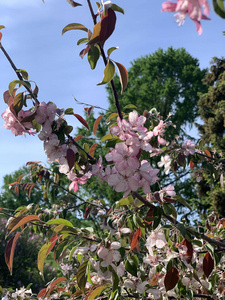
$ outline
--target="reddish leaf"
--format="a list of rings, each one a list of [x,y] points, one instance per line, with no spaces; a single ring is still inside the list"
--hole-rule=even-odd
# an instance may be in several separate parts
[[[185,239],[179,244],[187,247],[187,251],[185,255],[187,262],[190,263],[192,259],[193,255],[193,247],[191,242],[186,239]]]
[[[191,160],[190,163],[190,169],[193,170],[195,166],[194,162]]]
[[[222,218],[219,222],[217,226],[218,228],[222,227],[224,230],[225,226],[225,218]],[[1,209],[0,208],[0,210],[1,210]]]
[[[48,249],[46,254],[46,258],[48,255],[51,251],[55,245],[58,237],[52,242],[52,243]]]
[[[80,138],[84,137],[82,135],[78,135],[75,139],[74,137],[74,141],[77,142]]]
[[[110,8],[109,8],[104,17],[104,13],[102,16],[101,21],[101,28],[99,37],[99,41],[103,44],[109,38],[113,32],[115,28],[116,20],[116,15],[114,11]]]
[[[139,245],[139,241],[141,236],[141,229],[139,228],[134,234],[132,239],[130,247],[130,251],[132,251]]]
[[[207,156],[211,157],[211,153],[207,150],[204,150]]]
[[[5,261],[7,265],[11,275],[12,275],[13,261],[14,253],[17,241],[20,236],[20,232],[17,232],[16,235],[9,240],[5,250]]]
[[[121,94],[122,94],[126,87],[128,83],[128,73],[126,69],[123,65],[119,63],[114,61],[119,71],[119,75],[121,86]]]
[[[170,268],[172,269],[169,269],[166,275],[164,280],[164,284],[166,289],[166,291],[173,289],[176,285],[179,279],[179,274],[178,270],[174,267]]]
[[[82,6],[82,5],[72,0],[66,0],[72,7],[81,6]]]
[[[94,107],[95,106],[90,106],[92,107],[87,107],[83,109],[87,112],[88,116],[88,117],[93,113]]]
[[[86,207],[85,212],[83,214],[84,219],[86,220],[88,217],[90,213],[92,208],[90,207]]]
[[[45,288],[41,290],[40,291],[37,296],[37,298],[41,298],[42,297],[46,294],[46,290],[48,289]]]
[[[89,154],[90,156],[94,157],[95,150],[98,145],[99,144],[94,144],[90,147]]]
[[[211,273],[214,267],[214,261],[212,257],[209,252],[207,252],[204,257],[203,262],[203,270],[207,278],[208,276],[209,278],[209,276]]]
[[[103,116],[104,115],[100,115],[95,121],[93,128],[94,135],[96,135],[97,129],[100,122]]]
[[[0,31],[0,42],[2,38],[2,33]]]
[[[101,29],[101,21],[99,22],[95,25],[93,29],[93,33],[88,43],[88,45],[94,44],[99,42]]]
[[[4,208],[0,208],[0,212],[2,209]]]
[[[90,45],[87,45],[86,48],[82,49],[80,53],[79,52],[79,56],[83,59],[83,58],[89,51],[91,47]]]
[[[57,284],[63,281],[65,281],[68,279],[64,277],[59,277],[61,278],[58,278],[51,282],[47,288],[46,291],[45,297],[47,297],[56,286]]]
[[[82,117],[78,114],[74,114],[75,117],[89,130],[89,127],[87,123],[83,118],[84,117]]]
[[[24,225],[29,222],[34,221],[40,221],[40,218],[38,216],[34,215],[30,215],[28,216],[20,216],[16,218],[9,224],[8,229],[9,230],[11,231],[7,234],[9,234],[19,227]]]
[[[17,196],[19,196],[19,187],[17,186],[15,186],[14,191]]]
[[[147,213],[146,218],[146,220],[144,222],[149,225],[153,222],[152,221],[148,221],[148,218],[150,218],[154,216],[153,211],[155,210],[152,208],[150,208]]]
[[[17,89],[14,89],[13,94],[13,96],[11,96],[8,90],[3,93],[3,98],[5,103],[8,104],[9,107],[13,102],[14,97]]]
[[[75,162],[75,158],[76,158],[75,154],[73,150],[69,148],[68,150],[67,148],[67,152],[66,157],[68,163],[69,169],[70,171],[74,166]]]

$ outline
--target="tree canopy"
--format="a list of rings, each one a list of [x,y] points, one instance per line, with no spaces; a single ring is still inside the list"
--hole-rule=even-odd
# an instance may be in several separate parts
[[[199,92],[206,92],[207,88],[202,81],[207,71],[206,69],[201,70],[199,66],[199,62],[197,58],[192,57],[184,48],[175,49],[171,47],[165,51],[160,49],[153,53],[139,58],[133,61],[128,71],[129,77],[129,83],[123,95],[119,95],[119,102],[122,109],[129,104],[135,105],[141,114],[145,110],[149,110],[154,107],[159,111],[161,116],[165,119],[172,112],[171,120],[176,126],[175,134],[180,134],[181,128],[187,125],[192,125],[198,114],[198,109],[197,105]],[[112,92],[110,86],[107,87],[108,99],[110,104],[109,109],[113,111],[115,109]],[[117,91],[121,90],[120,89],[119,77],[117,75],[114,80]]]

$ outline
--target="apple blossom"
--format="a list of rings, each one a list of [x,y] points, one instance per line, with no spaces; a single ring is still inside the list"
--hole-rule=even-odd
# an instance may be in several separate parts
[[[177,0],[177,3],[171,2],[164,2],[162,5],[162,11],[175,12],[176,12],[175,16],[177,19],[177,23],[180,25],[178,26],[183,25],[184,22],[187,14],[188,14],[190,18],[196,25],[196,29],[199,34],[199,36],[202,32],[202,27],[200,22],[202,19],[209,20],[211,20],[208,18],[209,12],[209,5],[207,1],[208,0]],[[203,7],[204,13],[203,15],[201,6]]]

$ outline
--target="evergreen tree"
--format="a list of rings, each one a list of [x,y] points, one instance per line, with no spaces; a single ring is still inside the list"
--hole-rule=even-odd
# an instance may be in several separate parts
[[[207,93],[202,94],[198,103],[200,116],[203,121],[203,124],[198,126],[201,136],[202,141],[207,145],[208,149],[215,150],[220,153],[220,163],[224,164],[223,158],[225,151],[225,58],[213,58],[211,68],[204,81],[208,88]],[[222,180],[211,178],[210,170],[206,170],[204,173],[200,174],[201,180],[197,186],[197,191],[202,203],[205,207],[205,209],[212,209],[217,211],[220,215],[225,216],[225,189],[221,186]],[[218,163],[218,168],[220,167]]]

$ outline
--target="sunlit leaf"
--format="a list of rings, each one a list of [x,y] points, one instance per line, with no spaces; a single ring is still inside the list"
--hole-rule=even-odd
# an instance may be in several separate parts
[[[101,140],[101,142],[103,142],[107,140],[113,139],[117,139],[118,137],[115,135],[108,134],[104,136],[103,136]]]
[[[107,122],[114,118],[118,117],[118,113],[114,113],[110,114],[111,115],[107,118]]]
[[[82,292],[85,293],[85,286],[87,281],[88,265],[88,260],[87,260],[83,262],[80,266],[77,272],[77,283]]]
[[[53,219],[48,221],[46,224],[49,225],[57,225],[62,224],[69,227],[73,227],[73,225],[70,221],[60,218],[56,218],[58,219]]]
[[[63,28],[62,33],[63,34],[68,31],[73,30],[81,30],[87,32],[88,32],[88,30],[84,25],[77,23],[72,23],[70,24],[69,24]]]
[[[13,107],[16,113],[18,114],[21,109],[22,109],[24,102],[24,93],[18,93],[15,97],[13,103]]]
[[[21,74],[24,79],[27,80],[29,79],[29,76],[27,71],[23,69],[20,69],[16,70],[16,72]]]
[[[57,284],[63,281],[67,281],[67,278],[65,277],[61,277],[59,278],[58,278],[51,282],[47,288],[46,291],[45,297],[47,297],[56,286]]]
[[[111,6],[111,10],[112,8],[113,10],[121,13],[124,14],[124,10],[120,7],[115,4],[112,4]]]
[[[89,155],[93,157],[94,157],[95,152],[96,148],[98,145],[97,143],[96,143],[92,145],[89,150]]]
[[[7,265],[11,275],[12,275],[13,264],[13,260],[16,244],[20,236],[20,232],[17,232],[15,236],[13,236],[8,242],[5,251],[5,261]]]
[[[100,56],[99,48],[97,46],[93,46],[89,49],[88,54],[88,60],[92,70],[95,69],[97,62]]]
[[[84,119],[83,117],[82,117],[78,114],[74,114],[75,117],[89,130],[89,127],[87,123]]]
[[[78,135],[75,139],[74,137],[74,141],[77,142],[80,138],[84,137],[82,135]]]
[[[92,35],[88,43],[90,45],[94,44],[99,42],[100,38],[101,24],[101,22],[99,22],[94,26]]]
[[[72,0],[65,0],[73,7],[82,6],[82,4],[80,4]]]
[[[121,86],[121,95],[127,86],[128,82],[128,73],[125,67],[121,64],[117,62],[115,62],[116,65],[119,71],[119,75]]]
[[[133,237],[132,240],[130,247],[130,251],[133,251],[135,247],[136,248],[138,246],[141,235],[141,230],[139,227],[138,230],[135,232]]]
[[[109,60],[104,70],[104,76],[103,80],[99,83],[97,84],[100,85],[105,84],[109,82],[113,79],[115,72],[115,67],[112,61],[110,60]]]
[[[31,88],[31,86],[29,82],[27,81],[15,80],[11,82],[10,81],[9,87],[9,91],[10,95],[13,95],[14,89],[17,84],[19,85],[19,87],[23,85],[24,86],[25,86],[29,88]]]
[[[104,115],[100,115],[95,121],[93,128],[94,135],[96,135],[97,129],[100,122],[103,116]]]
[[[96,297],[100,295],[102,291],[107,287],[105,286],[100,286],[98,287],[92,291],[86,299],[87,300],[92,300],[96,299]]]
[[[213,0],[213,6],[214,10],[221,18],[225,18],[225,14],[224,1],[222,0]]]
[[[88,39],[86,38],[82,38],[78,40],[77,45],[84,44],[82,43],[87,43],[88,41]]]
[[[70,115],[74,114],[73,109],[74,108],[67,108],[64,112],[65,115]]]
[[[178,270],[174,267],[170,268],[166,274],[164,281],[164,286],[165,284],[166,291],[170,290],[174,288],[178,282],[179,278],[179,274]]]
[[[118,47],[112,47],[107,50],[107,54],[109,57],[111,53],[116,50],[120,48]]]
[[[27,216],[21,216],[14,219],[10,224],[10,225],[13,224],[13,228],[12,226],[11,230],[9,228],[9,225],[8,227],[8,231],[9,229],[11,231],[8,234],[8,235],[13,232],[13,231],[19,227],[24,225],[29,222],[38,221],[40,221],[40,218],[38,216],[34,215],[31,215]]]

